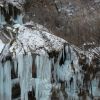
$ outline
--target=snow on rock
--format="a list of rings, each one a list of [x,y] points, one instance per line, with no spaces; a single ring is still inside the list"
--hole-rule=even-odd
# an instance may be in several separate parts
[[[35,27],[31,25],[28,24],[24,25],[21,26],[17,24],[18,25],[14,25],[15,28],[18,28],[18,35],[16,41],[15,40],[10,49],[10,50],[12,53],[14,49],[16,53],[17,54],[26,52],[30,52],[40,54],[45,54],[45,52],[58,51],[60,51],[63,47],[64,43],[68,43],[66,41],[52,34],[50,34],[48,30],[44,28],[39,25],[38,26],[36,25]]]

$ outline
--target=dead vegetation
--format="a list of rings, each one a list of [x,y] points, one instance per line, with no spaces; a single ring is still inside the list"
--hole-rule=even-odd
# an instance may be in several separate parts
[[[27,21],[32,20],[35,22],[37,22],[43,25],[49,29],[55,34],[67,40],[68,41],[77,45],[81,45],[83,43],[87,41],[91,42],[92,41],[96,42],[96,44],[100,44],[100,39],[99,41],[100,35],[100,15],[100,8],[99,10],[100,4],[98,3],[96,3],[92,0],[85,1],[81,0],[59,0],[59,2],[55,0],[30,0],[32,1],[27,4],[29,5],[25,5],[26,16],[24,17],[24,21]],[[66,7],[66,9],[63,8]]]

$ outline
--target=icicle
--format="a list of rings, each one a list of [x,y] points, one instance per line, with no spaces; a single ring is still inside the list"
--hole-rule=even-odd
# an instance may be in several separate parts
[[[2,8],[0,6],[0,22],[1,28],[4,23],[5,25],[5,20],[3,15],[2,12]]]
[[[27,71],[23,68],[25,67],[24,64],[24,59],[23,55],[18,55],[18,75],[20,83],[21,93],[21,100],[24,100],[24,96],[25,92],[24,87],[25,89],[24,82],[24,78],[25,76],[23,74],[24,70],[25,72]]]
[[[11,66],[10,61],[6,61],[4,64],[4,100],[11,100]]]
[[[14,6],[12,6],[12,17],[14,20],[14,14],[15,16],[14,11]]]
[[[44,56],[37,56],[36,59],[37,73],[37,78],[43,79],[47,79],[50,83],[51,79],[51,62],[48,57]]]
[[[36,86],[36,90],[35,95],[36,93],[36,99],[39,100],[50,100],[50,97],[51,93],[50,92],[52,87],[51,84],[51,60],[48,60],[50,59],[46,56],[39,56],[37,55],[35,63],[36,63],[37,73]]]
[[[2,22],[2,17],[1,10],[2,10],[0,6],[0,25]]]
[[[3,86],[4,88],[3,84],[4,86],[3,79],[3,66],[1,62],[0,63],[0,100],[4,100],[4,91]]]
[[[13,21],[16,21],[14,22],[22,25],[23,24],[23,20],[21,19],[23,19],[23,15],[21,14],[19,15],[17,15],[17,19]]]
[[[17,63],[17,59],[15,57],[14,62],[14,68],[15,74],[17,71],[17,67],[18,69]]]
[[[32,77],[32,56],[31,55],[28,55],[24,56],[24,66],[25,68],[23,69],[27,71],[25,72],[24,73],[25,81],[24,79],[25,84],[24,82],[25,85],[24,87],[25,89],[25,100],[29,99],[28,98],[28,91],[30,90],[29,86],[30,80]]]
[[[39,80],[38,78],[34,81],[36,82],[35,85],[36,83],[35,95],[36,99],[39,100]]]
[[[12,87],[14,87],[16,83],[17,85],[19,82],[19,78],[15,78],[17,79],[13,79],[12,82]]]
[[[23,67],[24,67],[23,62],[23,55],[19,55],[17,56],[18,62],[18,77],[21,78],[22,77]]]
[[[29,86],[30,88],[29,84],[32,78],[32,56],[31,55],[27,55],[23,56],[24,55],[18,55],[18,75],[20,79],[21,95],[21,100],[28,100],[28,91],[30,90]]]
[[[8,13],[8,5],[6,5],[5,10],[6,13]]]
[[[2,25],[6,24],[4,14],[3,7],[0,7],[0,23],[2,28]]]

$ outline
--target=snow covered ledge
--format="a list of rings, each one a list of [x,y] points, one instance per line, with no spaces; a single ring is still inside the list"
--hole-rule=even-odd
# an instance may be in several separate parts
[[[52,51],[56,51],[58,52],[62,50],[60,49],[63,49],[64,44],[67,43],[66,41],[52,34],[50,34],[50,32],[45,28],[41,25],[30,22],[31,23],[27,23],[23,25],[21,25],[17,24],[13,26],[14,28],[13,32],[14,30],[15,32],[17,28],[17,33],[18,35],[16,41],[15,40],[10,49],[10,52],[13,52],[13,49],[15,49],[16,54],[22,53],[29,52],[40,54],[44,54],[48,52],[49,54]]]

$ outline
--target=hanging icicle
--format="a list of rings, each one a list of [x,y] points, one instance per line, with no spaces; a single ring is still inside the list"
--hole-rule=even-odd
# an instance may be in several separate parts
[[[0,61],[0,100],[4,100],[4,87],[3,89],[4,85],[3,79],[4,75],[3,76],[4,71],[2,63]]]
[[[36,93],[36,99],[39,100],[50,100],[51,90],[52,86],[51,85],[51,61],[46,54],[46,56],[39,56],[37,55],[36,59],[37,73],[36,86],[36,90],[35,95]]]
[[[4,100],[11,100],[11,94],[12,96],[11,90],[11,86],[12,88],[11,83],[11,66],[10,61],[7,61],[5,62],[3,68],[4,66],[4,72],[3,70],[4,74],[4,84],[3,82],[4,88],[3,87],[4,92]]]

